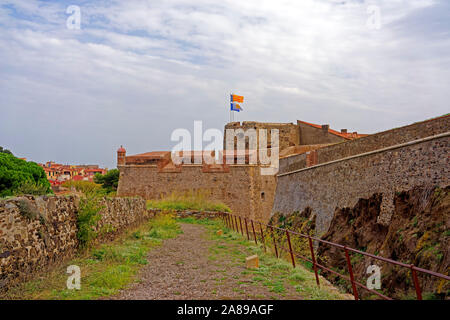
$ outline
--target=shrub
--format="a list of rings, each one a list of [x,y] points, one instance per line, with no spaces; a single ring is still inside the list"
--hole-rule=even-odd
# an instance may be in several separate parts
[[[100,185],[90,181],[78,181],[68,180],[70,181],[65,181],[62,185],[67,188],[71,189],[73,188],[77,191],[85,194],[86,195],[101,195],[104,193]]]
[[[32,203],[27,199],[20,199],[18,203],[18,207],[21,215],[29,219],[30,220],[32,220],[38,217],[39,215],[39,213],[36,207],[32,205]]]
[[[48,186],[44,185],[40,185],[27,180],[24,184],[20,185],[15,193],[17,195],[21,195],[25,194],[30,195],[43,195],[48,193]]]
[[[35,163],[22,160],[17,158],[10,154],[2,152],[0,155],[0,197],[23,194],[29,192],[36,195],[43,194],[52,193],[51,187],[48,181],[44,169]]]
[[[101,185],[103,189],[105,189],[107,193],[115,192],[116,191],[118,186],[119,176],[120,173],[118,169],[111,169],[113,170],[109,170],[106,174],[102,175],[98,173],[94,176],[94,182]]]
[[[12,155],[13,155],[11,151],[7,149],[4,149],[4,148],[0,146],[0,153],[6,153]]]
[[[78,213],[77,222],[78,230],[77,237],[80,242],[80,246],[84,248],[89,247],[93,240],[97,237],[98,233],[94,230],[97,223],[101,218],[101,216],[99,213],[103,207],[100,203],[100,197],[90,194],[83,197],[80,201],[80,208]]]

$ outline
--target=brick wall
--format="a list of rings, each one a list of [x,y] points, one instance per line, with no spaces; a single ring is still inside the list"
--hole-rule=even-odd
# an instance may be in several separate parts
[[[291,174],[279,175],[274,204],[272,212],[279,212],[283,214],[289,214],[295,211],[302,211],[309,206],[317,216],[317,230],[319,234],[327,230],[336,208],[353,207],[360,198],[368,198],[375,193],[382,193],[383,197],[381,212],[379,221],[385,224],[389,223],[391,211],[393,207],[393,199],[395,192],[409,190],[416,186],[426,185],[446,187],[450,184],[449,135],[427,141],[394,149],[319,166],[305,169]],[[305,163],[306,154],[290,157],[281,160],[281,166],[284,172],[289,171],[298,163]],[[444,123],[444,119],[438,119],[437,123],[424,125],[435,128],[438,123]],[[387,133],[384,137],[389,137],[392,133]],[[433,133],[437,130],[429,130],[428,133]],[[410,132],[408,136],[415,136]]]
[[[77,214],[79,207],[79,198],[75,196],[68,196],[34,197],[30,196],[9,199],[0,201],[0,291],[6,290],[10,286],[54,265],[73,257],[78,248],[77,229]],[[97,225],[97,229],[100,233],[100,239],[111,238],[118,233],[131,226],[136,225],[146,219],[145,201],[141,199],[112,198],[103,200],[104,208],[101,212],[102,218]]]

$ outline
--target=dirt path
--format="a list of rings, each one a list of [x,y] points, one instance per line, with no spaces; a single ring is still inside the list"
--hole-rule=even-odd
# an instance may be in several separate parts
[[[140,282],[133,284],[127,289],[123,290],[117,295],[109,298],[114,299],[254,299],[300,299],[299,295],[293,288],[281,296],[274,292],[270,292],[268,288],[259,284],[252,283],[252,276],[245,272],[245,262],[240,259],[235,259],[227,253],[211,255],[217,242],[208,238],[207,230],[203,225],[181,224],[183,233],[173,239],[165,240],[161,246],[150,251],[148,258],[149,264],[142,269],[140,275]],[[244,250],[244,246],[240,247],[232,246],[228,250]]]

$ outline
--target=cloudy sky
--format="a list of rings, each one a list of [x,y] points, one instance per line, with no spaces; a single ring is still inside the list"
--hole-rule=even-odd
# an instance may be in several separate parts
[[[229,92],[245,95],[244,111],[235,115],[237,120],[251,120],[273,122],[294,122],[298,119],[364,133],[372,133],[449,113],[450,45],[450,0],[290,0],[232,0],[66,1],[0,0],[0,146],[8,148],[17,155],[38,162],[52,160],[64,163],[94,163],[110,167],[115,167],[115,150],[123,143],[129,154],[158,150],[170,150],[176,143],[170,141],[171,132],[177,128],[193,129],[193,120],[202,120],[204,128],[222,128],[229,119]],[[70,5],[78,6],[81,12],[80,29],[73,28],[72,11],[66,11]]]

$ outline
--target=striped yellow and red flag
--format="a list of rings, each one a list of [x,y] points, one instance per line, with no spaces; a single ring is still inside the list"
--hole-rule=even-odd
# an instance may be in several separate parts
[[[231,98],[232,102],[234,102],[243,103],[244,101],[244,97],[242,96],[232,94],[231,96],[232,100]]]

